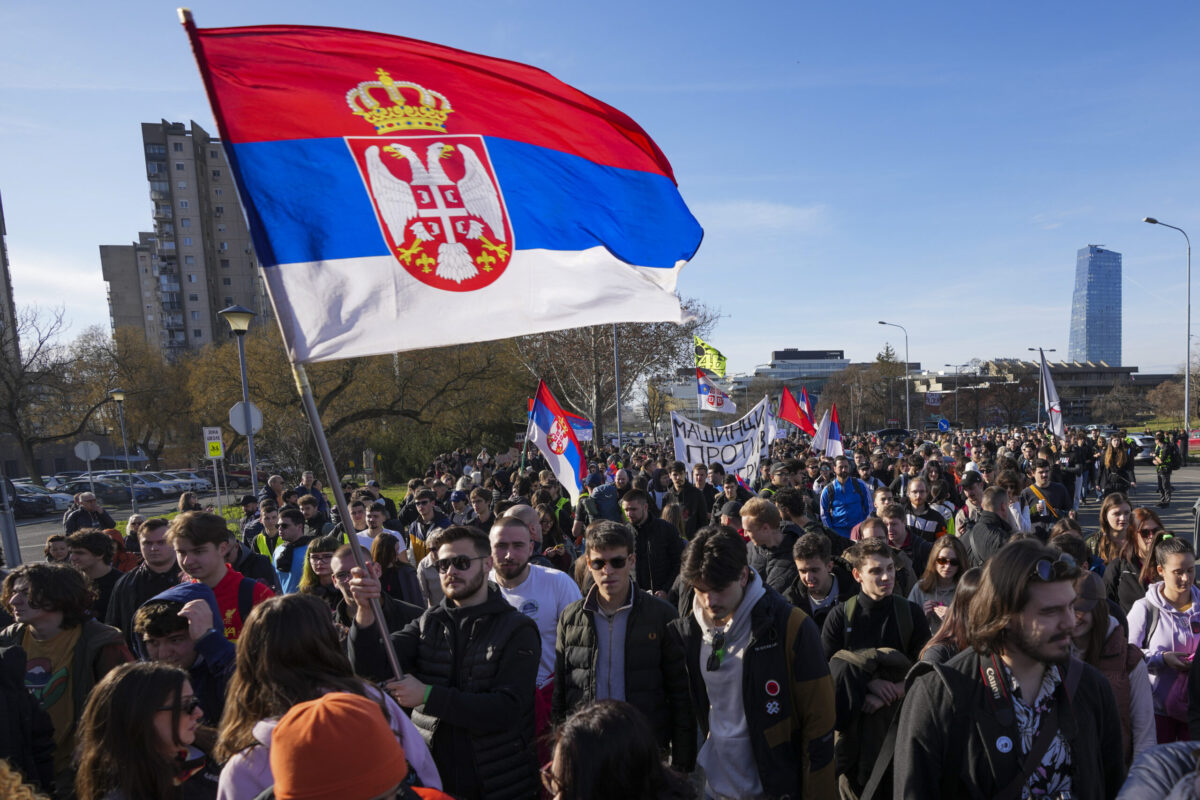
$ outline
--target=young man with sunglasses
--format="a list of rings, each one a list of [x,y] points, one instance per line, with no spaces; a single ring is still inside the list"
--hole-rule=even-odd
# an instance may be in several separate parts
[[[434,562],[445,599],[404,629],[389,633],[405,677],[388,683],[387,689],[401,706],[412,711],[411,717],[427,740],[447,793],[465,800],[513,800],[536,796],[538,780],[534,743],[534,699],[541,647],[536,623],[507,603],[498,588],[486,579],[493,565],[488,535],[473,527],[452,526],[439,533]],[[373,574],[356,567],[351,570],[350,590],[355,602],[355,618],[349,634],[350,658],[359,676],[375,681],[388,679],[391,672],[369,600],[380,596],[380,582]]]
[[[670,752],[673,767],[686,772],[693,770],[696,754],[696,730],[688,689],[685,653],[678,638],[668,635],[668,626],[677,616],[672,605],[637,587],[632,578],[635,562],[633,532],[627,525],[600,519],[587,528],[585,560],[594,584],[585,598],[569,605],[559,621],[555,651],[555,676],[551,721],[560,724],[581,707],[597,700],[610,699],[628,702],[645,714],[663,752]]]
[[[670,623],[671,636],[678,636],[685,650],[692,703],[703,741],[697,760],[706,773],[706,798],[837,797],[834,769],[834,692],[816,626],[808,616],[766,585],[748,565],[746,545],[737,534],[725,528],[711,527],[699,530],[684,552],[681,577],[695,590],[692,614]]]
[[[1106,679],[1095,669],[1070,655],[1076,621],[1073,607],[1078,569],[1072,559],[1029,539],[1009,543],[988,561],[968,615],[968,648],[944,665],[919,664],[908,676],[908,688],[895,737],[894,792],[896,797],[948,798],[981,797],[1115,798],[1125,776],[1121,727],[1114,694]]]

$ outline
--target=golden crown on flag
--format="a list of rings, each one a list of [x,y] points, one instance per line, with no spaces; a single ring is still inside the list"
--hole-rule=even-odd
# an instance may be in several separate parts
[[[393,80],[388,72],[381,68],[377,72],[379,80],[365,81],[347,92],[346,99],[352,112],[374,125],[377,133],[381,135],[404,130],[427,130],[446,132],[445,123],[448,116],[453,110],[449,101],[442,94],[425,88],[413,82]],[[377,91],[381,89],[386,92],[392,103],[386,106],[379,101]],[[418,99],[418,103],[407,102],[403,89],[408,90],[409,99]]]

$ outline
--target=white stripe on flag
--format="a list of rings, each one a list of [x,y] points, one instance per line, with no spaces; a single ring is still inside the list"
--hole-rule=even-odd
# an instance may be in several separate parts
[[[673,289],[684,261],[669,270],[634,266],[616,260],[605,248],[597,247],[582,251],[516,250],[504,274],[494,283],[477,291],[458,293],[434,289],[414,279],[392,256],[287,264],[263,269],[285,339],[291,339],[290,357],[298,362],[357,357],[515,336],[566,328],[621,322],[683,321],[684,315]]]

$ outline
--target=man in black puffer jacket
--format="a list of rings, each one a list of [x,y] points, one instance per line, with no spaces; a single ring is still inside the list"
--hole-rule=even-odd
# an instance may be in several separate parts
[[[559,725],[578,708],[598,699],[625,700],[642,711],[650,722],[662,750],[670,749],[672,765],[689,773],[695,765],[697,734],[689,695],[684,651],[677,638],[668,636],[668,624],[677,617],[671,605],[639,589],[630,577],[635,565],[632,530],[621,524],[602,519],[588,526],[586,558],[594,585],[585,598],[566,607],[558,623],[552,721]]]
[[[981,503],[981,509],[975,523],[963,538],[969,554],[970,566],[974,567],[983,565],[985,561],[1001,549],[1012,535],[1012,528],[1007,519],[1007,509],[1008,493],[1003,487],[993,486],[985,490]]]
[[[401,631],[390,633],[405,678],[389,683],[387,689],[401,706],[412,711],[412,719],[428,743],[447,793],[465,800],[523,800],[537,796],[538,771],[534,745],[534,694],[541,649],[540,635],[534,621],[509,605],[487,576],[492,567],[488,535],[473,527],[453,526],[442,532],[436,559],[444,600]],[[350,658],[358,675],[371,680],[387,680],[390,670],[369,600],[380,596],[379,580],[355,567],[350,588],[356,603],[355,620],[349,635]]]

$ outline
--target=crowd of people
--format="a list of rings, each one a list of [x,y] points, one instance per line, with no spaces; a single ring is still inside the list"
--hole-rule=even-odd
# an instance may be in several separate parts
[[[1121,436],[1024,430],[942,434],[934,441],[846,437],[844,456],[812,452],[803,435],[780,439],[749,479],[718,464],[684,464],[656,444],[593,450],[583,495],[575,504],[539,455],[521,461],[461,449],[441,456],[394,501],[375,481],[341,484],[348,517],[309,471],[292,488],[277,474],[230,519],[186,496],[174,518],[130,516],[124,536],[94,496],[84,493],[45,546],[45,561],[14,568],[0,591],[0,756],[3,796],[127,800],[175,797],[205,799],[536,798],[1014,798],[1200,797],[1193,738],[1200,738],[1200,671],[1190,670],[1200,637],[1192,544],[1167,530],[1154,508],[1136,505],[1132,446]],[[1161,507],[1171,502],[1171,473],[1185,463],[1186,443],[1159,433],[1153,461]],[[359,563],[351,537],[370,557]]]

